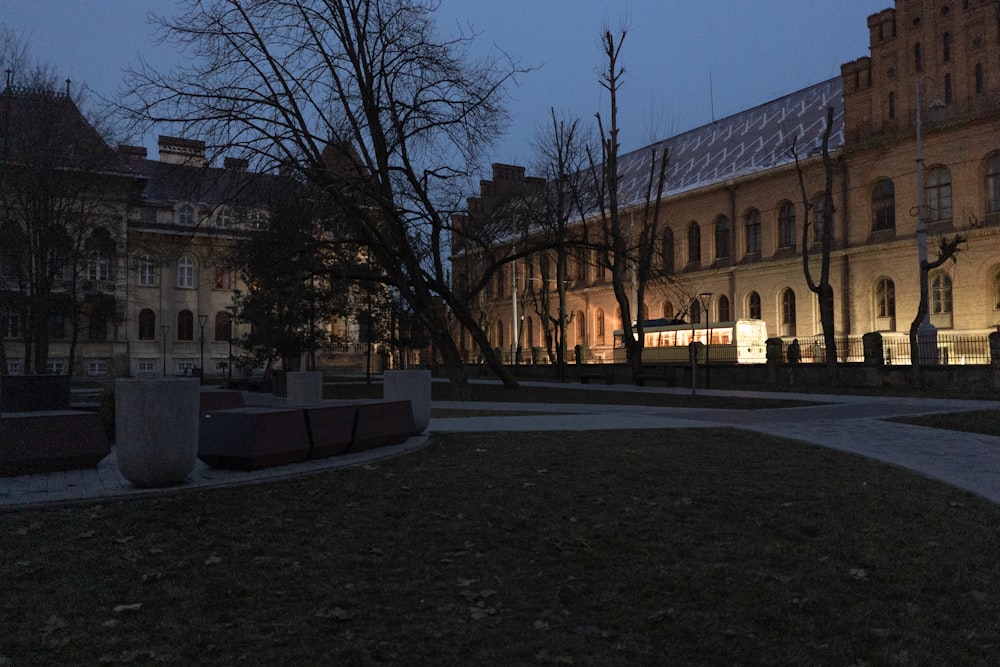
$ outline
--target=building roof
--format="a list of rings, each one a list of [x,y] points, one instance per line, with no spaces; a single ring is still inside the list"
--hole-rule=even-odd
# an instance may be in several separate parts
[[[827,107],[833,106],[833,128],[830,140],[830,150],[844,146],[844,109],[841,78],[837,77],[750,109],[691,130],[619,157],[620,189],[622,204],[635,205],[644,201],[649,179],[651,150],[655,148],[658,156],[666,149],[669,157],[665,183],[661,196],[672,196],[793,163],[792,140],[796,140],[800,159],[817,154],[821,147]]]

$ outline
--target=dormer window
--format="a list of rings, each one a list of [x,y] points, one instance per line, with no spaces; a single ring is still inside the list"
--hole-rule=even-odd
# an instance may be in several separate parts
[[[228,229],[232,226],[232,213],[230,209],[226,208],[221,208],[217,214],[216,223],[219,228]]]
[[[194,207],[188,204],[182,204],[177,211],[177,223],[182,226],[194,226]]]

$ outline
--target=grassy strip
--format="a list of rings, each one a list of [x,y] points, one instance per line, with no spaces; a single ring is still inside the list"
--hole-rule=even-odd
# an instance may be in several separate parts
[[[817,403],[798,400],[777,400],[747,397],[692,396],[686,393],[644,392],[605,390],[584,390],[571,385],[565,387],[549,386],[522,386],[516,389],[507,389],[498,384],[477,384],[470,385],[469,401],[503,403],[507,402],[624,405],[742,409],[746,410],[809,406]],[[382,398],[382,383],[365,384],[361,383],[326,383],[324,387],[324,399]],[[432,384],[432,401],[450,401],[455,399],[450,395],[450,384],[437,382]]]
[[[948,413],[901,417],[894,418],[890,421],[927,427],[974,433],[995,436],[1000,436],[1000,410],[980,410]]]
[[[513,664],[639,665],[680,664],[984,664],[1000,653],[1000,564],[1000,509],[984,500],[888,465],[824,449],[720,429],[625,432],[446,435],[405,458],[280,482],[96,504],[0,513],[0,663],[40,665],[93,664]]]

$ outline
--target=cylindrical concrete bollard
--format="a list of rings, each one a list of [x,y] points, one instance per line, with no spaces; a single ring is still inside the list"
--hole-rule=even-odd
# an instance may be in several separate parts
[[[416,434],[424,432],[429,424],[431,409],[431,373],[427,370],[394,370],[385,372],[383,376],[383,397],[387,400],[407,400],[411,402]]]
[[[199,380],[195,378],[150,379],[122,378],[115,381],[116,452],[120,471],[125,478],[137,487],[163,487],[180,483],[192,472],[197,458],[199,427]]]
[[[302,371],[300,372],[287,372],[286,377],[286,400],[288,405],[315,405],[322,402],[322,371]]]

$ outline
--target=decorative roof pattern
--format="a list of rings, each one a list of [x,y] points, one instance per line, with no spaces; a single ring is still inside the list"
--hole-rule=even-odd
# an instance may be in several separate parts
[[[834,150],[844,146],[844,111],[842,81],[837,77],[623,155],[619,158],[620,198],[626,206],[644,201],[649,179],[651,150],[655,148],[658,156],[668,151],[668,167],[661,197],[668,197],[795,162],[790,148],[795,139],[800,158],[817,154],[821,149],[827,106],[834,110],[830,149]]]

